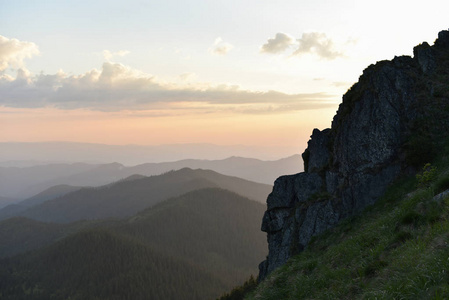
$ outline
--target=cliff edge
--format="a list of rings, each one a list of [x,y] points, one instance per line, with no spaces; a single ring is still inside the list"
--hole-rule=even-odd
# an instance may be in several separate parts
[[[332,122],[331,128],[323,130],[314,129],[303,156],[305,172],[293,175],[281,176],[275,181],[272,193],[268,196],[267,207],[262,223],[262,231],[266,232],[269,246],[269,255],[259,266],[259,280],[263,280],[270,272],[287,262],[290,257],[300,252],[305,248],[312,237],[334,226],[341,220],[356,214],[375,202],[385,191],[388,185],[402,174],[413,172],[427,162],[431,162],[442,134],[447,133],[449,129],[449,31],[441,31],[433,46],[425,42],[415,47],[413,57],[406,56],[396,57],[390,61],[381,61],[365,69],[359,80],[347,91]]]

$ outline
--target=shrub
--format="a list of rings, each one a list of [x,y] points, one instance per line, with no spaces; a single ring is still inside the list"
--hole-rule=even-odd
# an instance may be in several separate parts
[[[424,166],[421,173],[416,175],[416,179],[418,180],[418,187],[423,188],[429,187],[431,183],[435,178],[436,176],[437,168],[433,166],[432,167],[430,163],[428,163],[424,165]]]

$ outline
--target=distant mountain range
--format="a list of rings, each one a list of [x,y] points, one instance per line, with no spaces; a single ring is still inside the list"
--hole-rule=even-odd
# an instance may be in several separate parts
[[[299,154],[290,157],[274,161],[264,161],[250,158],[232,157],[221,160],[196,160],[192,159],[162,163],[149,163],[128,167],[118,163],[102,164],[101,165],[80,163],[68,164],[54,164],[29,167],[0,167],[0,196],[23,199],[31,197],[51,187],[60,185],[83,186],[100,186],[138,174],[147,176],[158,175],[171,170],[178,170],[186,167],[194,169],[210,169],[225,175],[236,176],[248,180],[272,185],[275,179],[282,174],[294,174],[303,170],[302,159]]]
[[[204,143],[198,144],[194,143],[147,146],[143,145],[110,145],[90,143],[60,142],[30,142],[26,143],[14,142],[0,142],[0,166],[13,166],[22,167],[53,163],[67,163],[82,162],[94,164],[102,164],[112,162],[119,162],[127,166],[140,164],[150,162],[158,162],[175,161],[185,159],[200,159],[217,160],[232,156],[248,157],[252,157],[264,160],[274,160],[280,157],[286,157],[296,153],[301,153],[301,149],[295,147],[277,146],[264,146],[226,145],[219,145]]]
[[[177,171],[172,171],[156,176],[147,177],[139,175],[134,175],[126,179],[110,184],[98,187],[82,188],[70,186],[56,186],[22,202],[5,207],[0,210],[0,219],[5,219],[14,216],[22,216],[41,221],[66,223],[80,220],[101,219],[114,217],[119,218],[128,217],[142,210],[169,198],[179,196],[185,193],[199,189],[215,187],[226,189],[264,204],[267,196],[273,188],[269,185],[253,182],[236,177],[226,176],[210,170],[194,169],[185,168]]]
[[[27,209],[40,204],[48,200],[51,200],[59,197],[74,191],[81,189],[83,187],[78,187],[67,185],[58,185],[49,188],[41,192],[34,196],[27,199],[21,201],[17,200],[11,201],[10,199],[9,204],[5,200],[5,204],[0,209],[0,220],[2,220],[11,217],[21,215],[19,214]]]
[[[0,287],[3,299],[91,299],[215,299],[234,286],[257,272],[257,264],[267,253],[265,236],[260,230],[260,222],[265,206],[224,189],[209,188],[192,191],[165,201],[123,220],[110,220],[88,221],[66,224],[44,223],[23,218],[13,218],[0,222],[0,257]],[[182,170],[175,174],[171,172],[169,176],[177,175],[181,172],[192,172],[192,170]],[[25,254],[11,256],[28,250]]]
[[[0,196],[0,209],[10,204],[15,203],[21,201],[18,199],[11,198],[7,197],[4,197]]]
[[[236,285],[242,283],[252,274],[257,274],[257,263],[267,255],[266,239],[260,228],[266,199],[273,185],[251,181],[240,177],[254,178],[272,183],[279,173],[297,172],[302,161],[299,155],[276,161],[266,161],[235,157],[214,161],[192,159],[169,163],[150,163],[129,167],[116,163],[99,165],[82,163],[41,165],[29,167],[0,167],[0,192],[9,195],[33,195],[23,200],[5,198],[6,203],[13,203],[0,209],[0,298],[5,299],[164,299],[215,299]],[[227,175],[209,169],[215,169]]]

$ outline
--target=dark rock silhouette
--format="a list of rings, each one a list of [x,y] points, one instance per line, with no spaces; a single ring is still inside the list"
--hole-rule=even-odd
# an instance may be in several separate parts
[[[322,131],[315,129],[303,155],[305,172],[294,175],[280,177],[275,182],[272,193],[268,196],[267,207],[262,224],[262,231],[268,232],[269,254],[266,260],[260,264],[259,280],[263,280],[269,273],[286,262],[291,257],[304,249],[312,237],[336,225],[340,220],[354,215],[375,202],[385,191],[388,185],[400,175],[411,170],[432,157],[433,132],[446,132],[449,128],[448,120],[449,92],[447,85],[449,77],[449,31],[441,31],[433,47],[425,43],[414,48],[414,57],[405,56],[397,57],[390,61],[381,61],[365,69],[358,82],[351,87],[344,96],[330,128]]]

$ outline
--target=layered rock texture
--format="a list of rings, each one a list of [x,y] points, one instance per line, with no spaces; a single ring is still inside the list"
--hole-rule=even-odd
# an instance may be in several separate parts
[[[358,82],[351,87],[345,95],[334,118],[330,129],[314,130],[306,150],[303,154],[305,172],[278,178],[275,182],[273,190],[267,200],[267,210],[263,216],[262,231],[268,232],[269,254],[266,260],[260,264],[259,280],[263,280],[269,273],[286,262],[291,257],[304,249],[312,237],[336,225],[340,220],[354,215],[375,202],[385,191],[388,185],[402,174],[411,172],[425,163],[431,161],[442,137],[447,137],[449,127],[449,31],[441,31],[433,46],[423,43],[415,47],[413,57],[406,56],[396,57],[390,61],[381,61],[365,69]]]

